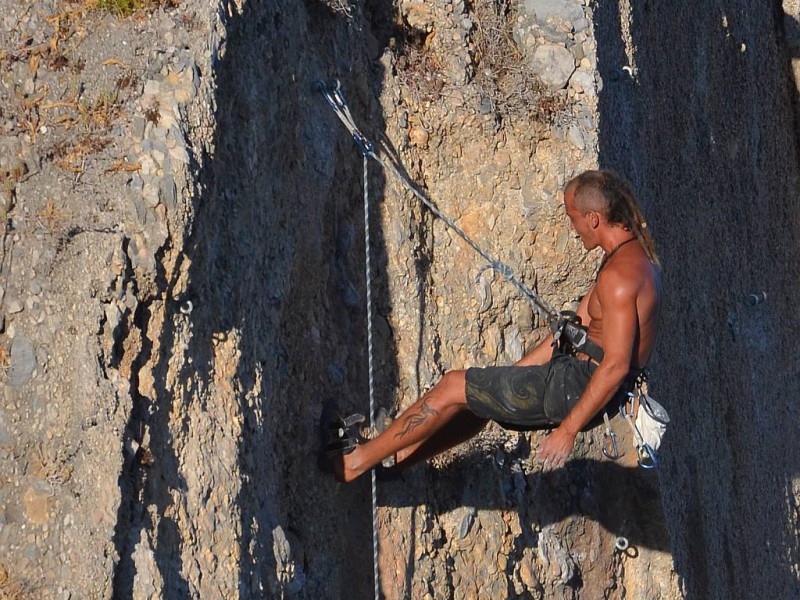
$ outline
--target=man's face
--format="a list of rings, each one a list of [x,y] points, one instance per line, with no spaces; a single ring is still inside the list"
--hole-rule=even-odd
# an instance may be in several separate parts
[[[596,232],[593,223],[593,213],[589,212],[583,214],[575,205],[574,191],[571,189],[566,189],[564,196],[565,210],[567,215],[570,219],[572,226],[577,235],[581,240],[588,251],[596,248],[599,242],[596,238]]]

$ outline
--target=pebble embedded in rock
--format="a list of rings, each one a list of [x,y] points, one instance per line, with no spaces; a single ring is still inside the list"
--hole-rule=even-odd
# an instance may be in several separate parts
[[[571,125],[568,129],[567,133],[566,138],[572,145],[581,150],[585,149],[585,142],[583,134],[579,128],[575,125]]]
[[[550,90],[560,90],[566,86],[575,69],[575,60],[569,50],[562,46],[550,44],[545,44],[537,47],[531,60],[531,65],[535,72]]]
[[[9,370],[8,382],[11,387],[21,387],[30,381],[36,368],[35,348],[31,340],[22,336],[16,336],[11,347],[10,365]]]
[[[571,22],[575,22],[584,18],[584,12],[583,8],[579,2],[575,0],[524,0],[523,5],[523,9],[529,14],[534,16],[540,23],[544,24],[557,20],[561,20]]]
[[[24,311],[24,304],[18,297],[14,296],[7,296],[5,300],[5,309],[8,314],[15,314]]]
[[[171,175],[166,175],[160,179],[158,194],[160,201],[164,203],[168,211],[171,211],[175,209],[177,200],[177,192],[175,182]]]

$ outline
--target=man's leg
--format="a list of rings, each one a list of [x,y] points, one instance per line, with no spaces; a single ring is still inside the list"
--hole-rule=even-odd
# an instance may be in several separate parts
[[[396,453],[396,466],[403,470],[446,451],[458,445],[471,439],[483,430],[488,421],[479,417],[467,409],[458,414],[433,435],[426,440],[415,445],[404,449]]]
[[[357,446],[353,452],[343,456],[343,480],[349,482],[375,466],[388,457],[400,453],[405,449],[416,449],[421,446],[443,427],[458,415],[468,410],[465,391],[465,371],[450,371],[434,387],[404,412],[379,436],[362,445]]]

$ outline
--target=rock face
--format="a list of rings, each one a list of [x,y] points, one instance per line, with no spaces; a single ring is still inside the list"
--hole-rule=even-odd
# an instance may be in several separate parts
[[[688,2],[670,6],[669,15],[659,7],[632,6],[629,32],[635,49],[635,75],[605,86],[600,105],[600,162],[629,173],[643,196],[667,266],[664,329],[669,332],[669,342],[661,345],[655,373],[659,389],[667,389],[677,418],[665,453],[662,485],[676,568],[688,597],[746,597],[763,594],[781,598],[798,597],[798,534],[797,439],[797,370],[797,320],[789,317],[798,291],[797,260],[798,168],[796,119],[797,82],[791,75],[796,52],[786,42],[796,36],[800,14],[796,2],[745,20],[746,2],[723,2],[717,12],[707,12]],[[605,30],[597,29],[600,77],[625,60],[624,37],[607,12]],[[750,294],[767,294],[763,302],[752,302]]]
[[[0,596],[47,598],[366,598],[373,595],[370,483],[338,484],[316,468],[317,422],[324,402],[335,399],[344,411],[368,411],[362,162],[355,144],[318,93],[318,83],[340,79],[358,125],[463,231],[549,301],[567,307],[585,293],[600,257],[584,252],[563,215],[561,189],[570,176],[594,166],[614,167],[634,181],[666,266],[664,321],[652,378],[654,392],[673,415],[659,475],[635,468],[630,451],[619,463],[602,458],[602,428],[581,435],[572,461],[556,472],[543,472],[534,455],[542,435],[489,428],[470,443],[377,488],[378,583],[384,598],[715,598],[798,595],[797,477],[796,324],[788,317],[797,286],[797,217],[796,88],[790,77],[799,12],[788,0],[785,14],[753,12],[746,2],[722,2],[713,12],[686,1],[682,11],[643,3],[590,4],[573,0],[348,2],[153,2],[150,12],[107,14],[91,3],[1,2],[0,171],[4,227],[0,259],[0,356],[4,386],[0,420]],[[513,362],[546,333],[542,321],[526,302],[392,175],[370,162],[369,177],[376,402],[393,417],[451,369]],[[623,449],[630,440],[615,418]]]

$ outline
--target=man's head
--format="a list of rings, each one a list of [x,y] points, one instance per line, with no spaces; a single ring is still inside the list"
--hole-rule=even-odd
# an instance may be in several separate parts
[[[605,211],[599,207],[588,205],[582,198],[577,195],[575,186],[568,186],[565,188],[564,195],[565,211],[571,222],[573,228],[578,235],[587,250],[591,250],[595,248],[599,245],[600,241],[599,229],[605,220]]]
[[[652,262],[659,264],[652,239],[649,233],[637,201],[629,184],[613,171],[591,170],[580,174],[567,183],[564,194],[566,211],[575,229],[587,249],[591,250],[600,244],[600,234],[603,227],[619,227],[635,234],[642,244]]]

